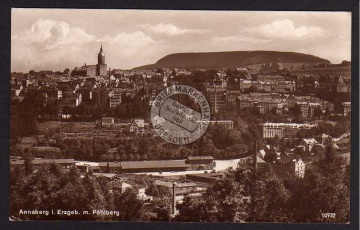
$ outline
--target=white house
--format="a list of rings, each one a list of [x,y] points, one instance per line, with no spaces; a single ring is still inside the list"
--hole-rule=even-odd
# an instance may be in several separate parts
[[[301,159],[295,160],[294,158],[294,164],[293,164],[295,175],[301,178],[303,178],[305,174],[305,164]]]

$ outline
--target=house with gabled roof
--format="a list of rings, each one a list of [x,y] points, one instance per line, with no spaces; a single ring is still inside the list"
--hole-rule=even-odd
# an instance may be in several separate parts
[[[130,133],[134,133],[138,135],[144,135],[145,133],[145,123],[143,119],[134,119],[131,123],[129,129],[130,127]]]
[[[328,144],[332,142],[332,138],[331,136],[324,133],[322,133],[322,134],[315,137],[315,138],[319,143],[324,145]]]
[[[128,188],[132,188],[132,185],[129,184],[123,181],[119,181],[121,182],[113,183],[111,185],[113,191],[117,191],[121,193],[126,192],[124,191]]]
[[[314,138],[303,138],[300,143],[300,145],[304,146],[305,147],[305,151],[307,152],[311,152],[312,149],[315,144],[319,144],[318,143]]]
[[[303,178],[305,174],[305,164],[302,160],[301,158],[294,158],[290,156],[286,156],[281,158],[281,159],[277,164],[273,164],[272,166],[274,171],[278,176],[283,177],[290,177],[293,175],[297,176],[295,177]]]

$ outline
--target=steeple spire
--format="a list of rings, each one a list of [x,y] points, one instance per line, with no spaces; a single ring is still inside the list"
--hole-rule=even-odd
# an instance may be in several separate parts
[[[103,52],[102,43],[101,44],[100,52]]]

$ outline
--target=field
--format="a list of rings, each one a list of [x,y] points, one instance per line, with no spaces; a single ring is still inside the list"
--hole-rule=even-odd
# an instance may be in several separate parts
[[[39,131],[43,131],[43,130],[47,129],[49,130],[58,128],[61,124],[61,122],[59,121],[48,121],[44,122],[39,122],[38,121],[37,126],[39,130]]]

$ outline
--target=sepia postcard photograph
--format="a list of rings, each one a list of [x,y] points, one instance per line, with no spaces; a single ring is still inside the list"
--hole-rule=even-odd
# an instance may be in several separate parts
[[[340,11],[245,11],[112,9],[22,8],[11,8],[11,62],[10,97],[9,221],[28,221],[158,222],[257,223],[325,223],[350,224],[352,102],[352,72],[352,12]]]

